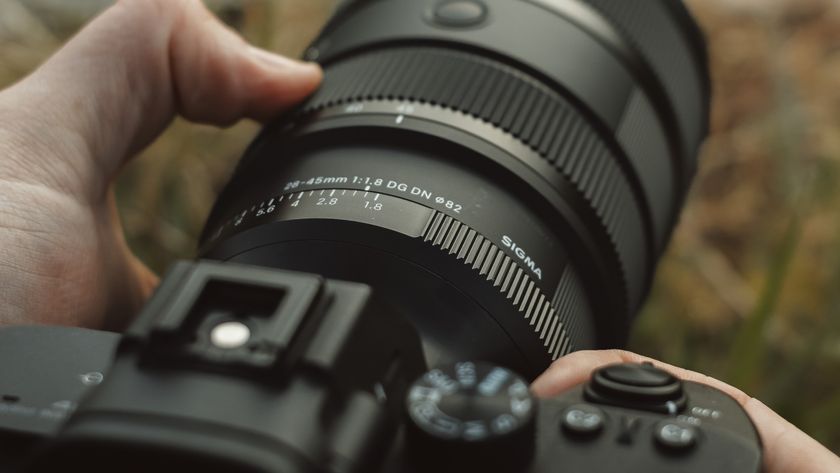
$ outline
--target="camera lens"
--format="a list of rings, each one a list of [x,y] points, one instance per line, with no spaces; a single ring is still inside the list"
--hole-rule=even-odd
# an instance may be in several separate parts
[[[476,358],[505,366],[534,377],[554,359],[576,349],[620,346],[625,342],[632,319],[646,296],[658,258],[666,245],[695,170],[697,150],[708,129],[709,84],[704,40],[689,13],[678,0],[526,0],[372,0],[345,2],[306,53],[325,67],[325,80],[320,90],[296,111],[275,121],[252,143],[214,207],[202,238],[202,257],[305,271],[369,284],[418,327],[430,364]]]

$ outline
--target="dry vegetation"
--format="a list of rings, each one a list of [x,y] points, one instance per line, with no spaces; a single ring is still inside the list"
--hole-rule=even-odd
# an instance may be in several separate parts
[[[828,0],[688,0],[709,36],[715,93],[712,132],[703,152],[701,168],[687,209],[659,271],[650,302],[639,319],[631,341],[631,349],[725,379],[759,397],[833,449],[840,452],[840,160],[840,3]],[[117,190],[131,246],[155,269],[160,270],[175,258],[192,256],[197,234],[213,200],[236,159],[257,128],[246,123],[224,131],[176,122],[166,135],[126,169]],[[332,3],[328,0],[245,0],[214,2],[220,15],[255,43],[292,54],[298,53],[317,30]],[[8,84],[34,68],[78,26],[78,15],[58,18],[32,6],[48,0],[6,0],[0,3],[0,85]]]
[[[759,397],[835,450],[840,450],[840,382],[837,377],[840,365],[840,191],[840,3],[825,0],[757,1],[695,0],[689,2],[703,26],[709,39],[714,88],[712,133],[704,148],[700,173],[673,242],[659,269],[654,292],[636,327],[630,347],[720,377]]]

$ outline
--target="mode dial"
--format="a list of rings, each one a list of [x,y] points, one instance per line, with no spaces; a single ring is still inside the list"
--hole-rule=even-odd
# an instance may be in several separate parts
[[[429,371],[412,384],[407,395],[407,411],[410,419],[408,437],[410,462],[435,469],[429,471],[479,471],[483,466],[494,472],[519,471],[529,464],[533,455],[535,432],[534,424],[536,403],[525,380],[508,369],[487,363],[467,361]]]

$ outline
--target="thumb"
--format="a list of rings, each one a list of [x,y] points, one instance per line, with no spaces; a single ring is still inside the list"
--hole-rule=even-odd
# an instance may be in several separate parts
[[[226,126],[244,117],[267,119],[304,98],[316,88],[321,78],[321,70],[315,65],[302,63],[252,47],[216,19],[199,0],[122,0],[99,16],[32,75],[0,95],[0,137],[15,140],[17,149],[26,149],[25,156],[11,156],[16,179],[28,178],[34,183],[45,184],[88,202],[105,200],[110,181],[128,158],[144,147],[160,133],[177,112],[189,120]]]
[[[751,418],[759,432],[763,444],[764,470],[768,473],[796,472],[825,473],[840,471],[840,459],[828,449],[771,410],[770,408],[736,388],[718,380],[705,375],[660,362],[637,354],[619,350],[605,350],[601,351],[578,351],[560,358],[531,385],[534,393],[543,398],[555,396],[575,386],[587,381],[593,371],[603,366],[616,363],[634,363],[651,362],[681,379],[709,385],[727,394],[737,401]]]
[[[0,231],[0,277],[10,273],[0,289],[4,305],[0,310],[0,322],[60,323],[120,329],[149,294],[157,280],[130,252],[124,239],[110,189],[113,178],[127,160],[154,139],[177,114],[196,121],[224,126],[244,117],[267,119],[304,98],[316,88],[322,77],[320,68],[284,58],[253,48],[219,22],[198,0],[120,0],[86,27],[30,76],[0,94]]]

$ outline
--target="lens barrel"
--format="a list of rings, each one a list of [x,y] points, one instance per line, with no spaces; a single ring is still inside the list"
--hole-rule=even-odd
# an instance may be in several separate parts
[[[306,53],[325,67],[325,84],[301,108],[269,125],[249,148],[209,218],[202,240],[203,257],[307,271],[368,283],[410,317],[422,335],[429,363],[481,358],[535,377],[554,359],[576,349],[621,346],[626,339],[632,319],[648,291],[655,265],[669,238],[696,167],[696,153],[708,130],[709,84],[704,39],[680,1],[572,0],[372,0],[350,2],[340,9]]]

